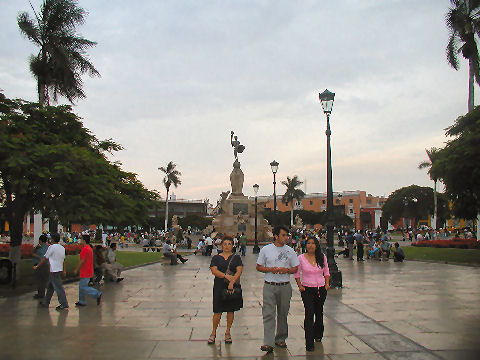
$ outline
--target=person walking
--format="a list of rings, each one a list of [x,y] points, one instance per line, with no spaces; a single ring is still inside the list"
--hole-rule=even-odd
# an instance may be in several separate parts
[[[65,248],[59,244],[60,238],[59,233],[53,233],[51,237],[54,243],[48,247],[48,249],[43,257],[38,264],[33,267],[36,271],[48,259],[50,267],[50,271],[45,298],[40,302],[40,306],[48,308],[54,291],[56,292],[58,298],[59,304],[56,308],[57,312],[69,307],[62,281],[62,273],[64,278],[66,277],[65,258]]]
[[[352,260],[353,260],[354,239],[352,232],[353,231],[348,231],[348,234],[345,239],[349,252],[349,259]]]
[[[320,244],[316,238],[311,236],[307,238],[306,253],[298,256],[299,264],[298,271],[296,272],[295,277],[301,295],[305,310],[304,326],[306,351],[314,351],[314,341],[321,342],[324,333],[323,312],[323,308],[329,287],[329,283],[330,275],[326,257],[321,251]]]
[[[243,232],[242,231],[242,235],[241,235],[239,240],[241,251],[242,256],[245,256],[246,254],[247,238]]]
[[[80,257],[79,263],[73,272],[76,274],[80,271],[79,292],[79,300],[74,304],[78,307],[86,306],[86,294],[96,299],[98,305],[100,305],[102,293],[100,291],[93,287],[88,286],[89,281],[93,276],[94,272],[93,259],[93,250],[90,245],[90,235],[84,234],[82,237],[81,243],[82,249],[80,253]]]
[[[45,295],[45,291],[49,276],[49,268],[48,264],[44,263],[34,271],[35,278],[37,289],[37,294],[34,295],[33,299],[43,299]],[[46,235],[42,234],[39,238],[39,244],[35,248],[33,254],[32,262],[34,266],[39,264],[39,263],[46,253],[48,249],[47,241],[48,239]]]
[[[357,251],[357,261],[364,261],[363,257],[364,255],[364,244],[363,246],[364,239],[363,232],[360,230],[359,230],[355,233],[354,237],[355,243],[356,241]]]
[[[239,281],[243,268],[243,264],[240,256],[232,253],[233,245],[233,240],[229,237],[222,238],[222,252],[212,257],[210,267],[212,273],[215,277],[213,291],[213,315],[212,322],[213,326],[211,334],[208,340],[208,344],[215,344],[216,334],[221,318],[223,312],[227,312],[227,323],[224,342],[227,344],[232,344],[231,329],[234,319],[234,312],[240,310],[243,306],[243,300],[240,292],[238,296],[234,294],[235,290],[238,293],[241,288]]]
[[[213,245],[213,240],[210,235],[205,239],[206,251],[206,256],[210,256],[212,255]]]
[[[299,261],[295,252],[291,247],[285,245],[288,237],[288,230],[282,226],[278,226],[273,229],[274,242],[263,247],[260,252],[257,261],[256,270],[260,272],[264,273],[263,302],[262,312],[264,328],[264,345],[261,346],[261,350],[269,353],[273,352],[273,345],[283,348],[287,348],[286,340],[288,336],[288,324],[287,320],[292,292],[292,288],[290,282],[290,274],[295,274],[299,265]]]

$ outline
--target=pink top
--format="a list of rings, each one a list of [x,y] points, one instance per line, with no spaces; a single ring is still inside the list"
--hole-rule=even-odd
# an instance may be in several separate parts
[[[301,285],[308,287],[321,287],[325,286],[325,276],[330,276],[327,260],[326,256],[324,254],[324,267],[320,268],[316,263],[314,266],[305,258],[304,254],[298,256],[300,264],[294,278],[300,278],[301,273]]]

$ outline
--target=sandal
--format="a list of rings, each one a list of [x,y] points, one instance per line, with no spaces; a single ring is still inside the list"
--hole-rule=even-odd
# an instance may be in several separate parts
[[[215,344],[216,335],[210,335],[210,336],[208,340],[208,344],[210,345]]]
[[[225,344],[232,344],[232,340],[231,335],[226,333],[225,336]]]
[[[279,342],[277,343],[276,341],[275,345],[281,348],[287,348],[287,344],[284,342]]]
[[[275,349],[271,346],[267,345],[262,345],[260,349],[262,349],[260,350],[268,353],[272,353],[274,350]]]

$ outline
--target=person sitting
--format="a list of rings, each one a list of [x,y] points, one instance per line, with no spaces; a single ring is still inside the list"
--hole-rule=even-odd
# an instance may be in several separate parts
[[[170,259],[170,265],[177,265],[178,263],[176,254],[175,254],[171,245],[171,241],[169,240],[168,240],[164,243],[163,248],[163,256],[166,258]]]
[[[177,251],[177,245],[175,241],[170,245],[173,251],[173,252],[179,260],[183,263],[184,263],[189,260],[187,259],[182,257]]]
[[[377,260],[381,260],[380,256],[381,254],[380,247],[378,242],[375,242],[370,251],[369,252],[369,258],[373,258]]]
[[[341,251],[336,254],[337,256],[342,255],[343,255],[344,258],[348,258],[349,256],[349,248],[347,247],[345,247],[344,250]]]
[[[99,285],[104,275],[106,262],[103,253],[103,249],[102,245],[97,245],[94,250],[93,262],[94,270],[94,277],[91,278],[91,282],[95,285],[95,284]]]
[[[195,255],[199,252],[201,254],[203,254],[203,250],[205,245],[204,244],[203,239],[200,239],[197,245],[197,249],[194,251],[194,255]]]
[[[149,241],[148,237],[143,237],[142,235],[142,239],[141,244],[143,248],[144,253],[149,251],[150,243],[150,239]]]
[[[405,255],[403,249],[400,247],[398,242],[394,243],[395,249],[393,254],[394,262],[403,262],[404,258],[405,260]]]
[[[391,247],[391,243],[387,241],[383,238],[380,245],[381,252],[382,258],[383,260],[388,261],[389,259]]]
[[[107,251],[106,263],[105,268],[112,281],[121,282],[124,278],[120,276],[123,269],[123,265],[117,262],[115,252],[117,248],[116,243],[111,243],[111,244]]]

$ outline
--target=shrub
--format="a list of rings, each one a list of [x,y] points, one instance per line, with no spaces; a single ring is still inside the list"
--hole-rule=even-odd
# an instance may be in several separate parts
[[[473,249],[480,249],[480,243],[475,239],[453,238],[449,240],[427,240],[419,241],[412,243],[412,246],[423,247],[448,248],[452,248]]]

